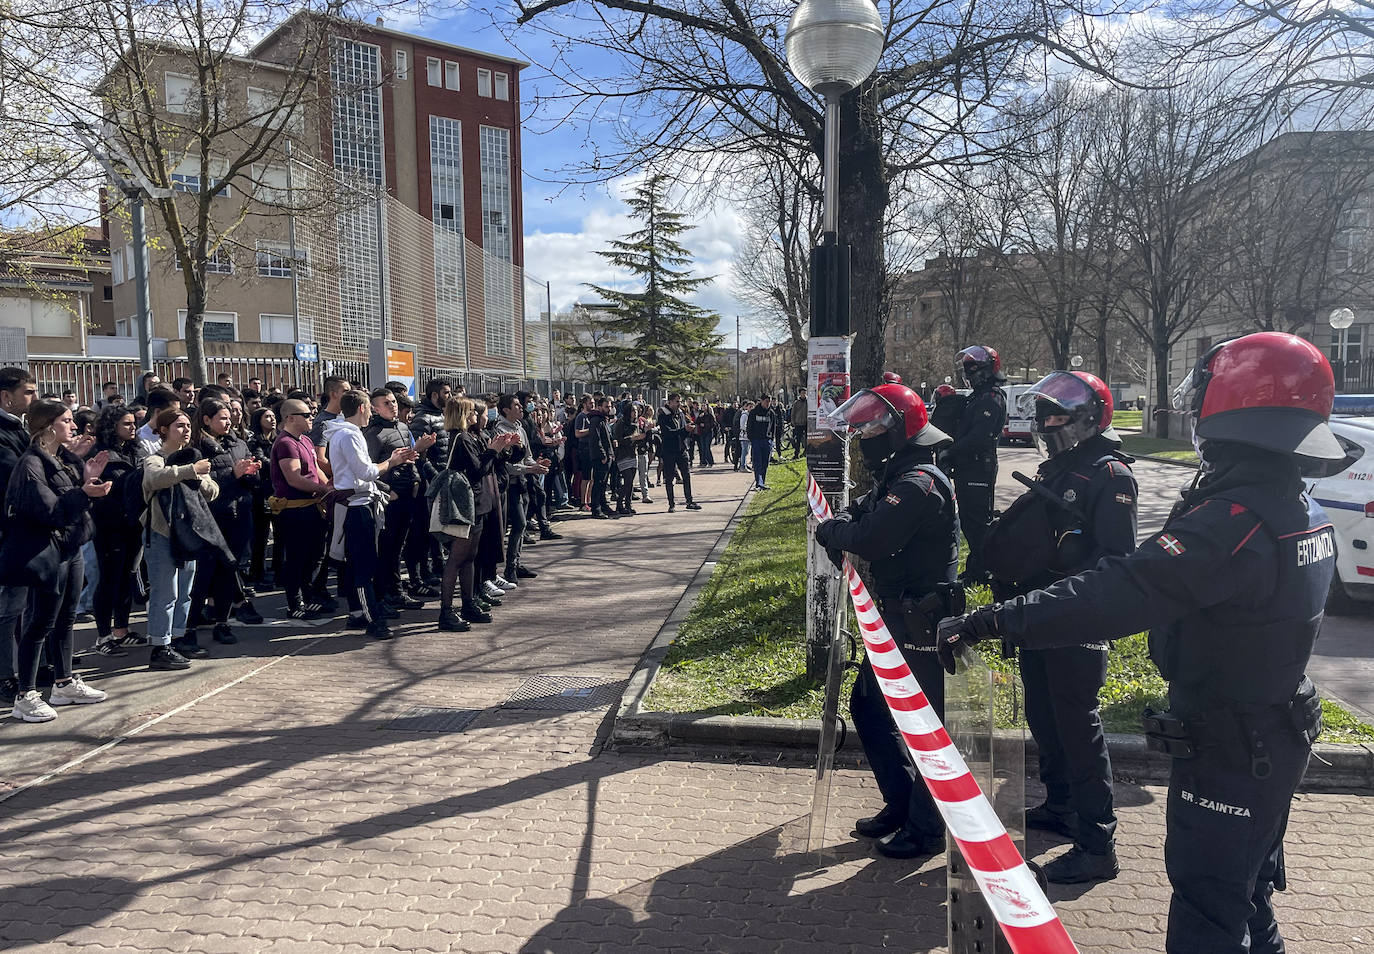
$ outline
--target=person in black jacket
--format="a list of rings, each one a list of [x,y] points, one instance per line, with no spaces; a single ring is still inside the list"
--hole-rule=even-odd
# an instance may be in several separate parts
[[[42,400],[31,407],[26,420],[32,443],[16,463],[6,489],[6,534],[0,569],[8,585],[27,585],[32,591],[31,615],[18,642],[18,689],[11,716],[26,722],[46,722],[55,718],[54,706],[97,703],[106,700],[107,694],[88,685],[72,672],[72,630],[83,577],[80,549],[94,531],[89,511],[92,500],[107,496],[112,485],[99,479],[108,459],[103,452],[84,462],[65,447],[75,437],[71,411],[58,401]],[[39,665],[47,643],[57,676],[47,703],[36,690]]]
[[[435,472],[427,454],[438,441],[438,432],[431,431],[418,441],[414,439],[407,425],[399,421],[397,400],[392,391],[379,387],[371,393],[372,416],[362,431],[372,463],[379,464],[388,459],[395,450],[414,448],[419,456],[415,462],[394,467],[388,472],[386,481],[391,497],[385,507],[383,528],[379,533],[377,567],[373,582],[378,599],[396,609],[413,609],[423,606],[423,585],[419,559],[428,547],[428,540],[424,541],[425,550],[417,549],[414,540],[407,544],[414,527],[423,519],[423,526],[428,526],[428,504],[425,494],[427,481]],[[411,594],[402,593],[400,575],[403,552],[406,556],[412,584]]]
[[[816,528],[815,540],[830,551],[837,567],[844,561],[838,550],[869,560],[874,596],[888,630],[936,714],[943,720],[944,681],[933,638],[933,622],[963,605],[950,603],[957,589],[959,526],[951,483],[934,465],[933,449],[949,438],[930,424],[922,400],[901,384],[885,384],[857,393],[833,413],[859,434],[862,457],[874,479],[871,491]],[[945,845],[943,821],[927,788],[912,765],[902,733],[891,718],[869,656],[865,656],[851,697],[850,714],[886,805],[876,816],[860,820],[855,827],[862,836],[880,839],[878,850],[889,857],[912,858],[940,853]],[[927,618],[914,619],[907,608],[933,596],[945,602]]]
[[[637,514],[632,505],[634,492],[634,480],[636,472],[636,446],[644,440],[642,433],[636,438],[637,424],[634,415],[634,406],[631,400],[625,399],[618,403],[616,419],[611,432],[614,447],[615,487],[616,514],[622,516],[632,516]],[[703,457],[709,454],[709,449],[703,442],[702,449]]]
[[[231,414],[227,403],[214,398],[200,400],[192,417],[193,431],[191,446],[181,451],[187,460],[168,461],[177,464],[207,458],[211,464],[210,476],[219,487],[219,493],[209,508],[230,551],[236,558],[251,548],[251,525],[248,518],[261,464],[249,454],[247,443],[237,440],[231,433]],[[185,655],[198,659],[206,653],[199,646],[194,626],[209,620],[214,641],[224,644],[236,644],[237,638],[227,623],[231,610],[244,599],[236,564],[226,562],[221,554],[213,559],[207,557],[199,561],[193,585],[190,628],[177,648]],[[239,608],[238,619],[250,626],[263,621],[248,602]]]
[[[615,459],[614,442],[609,421],[610,399],[605,397],[597,400],[588,414],[587,423],[589,432],[592,481],[591,513],[594,518],[608,519],[619,514],[612,514],[607,497],[608,484]]]
[[[988,533],[986,549],[994,599],[1006,600],[1092,568],[1105,556],[1122,556],[1135,549],[1137,486],[1127,457],[1119,452],[1120,440],[1111,426],[1112,394],[1101,380],[1085,372],[1054,371],[1020,398],[1035,405],[1033,438],[1049,455],[1036,476],[1040,492],[1029,491],[1008,508]],[[1074,849],[1045,866],[1047,880],[1058,884],[1113,879],[1119,871],[1114,848],[1115,816],[1112,771],[1101,720],[1099,695],[1108,673],[1108,645],[1084,631],[1076,645],[1051,649],[1022,648],[1020,655],[1027,721],[1039,749],[1039,774],[1047,793],[1045,802],[1027,811],[1026,826],[1053,831],[1073,839]]]
[[[670,393],[666,402],[657,414],[657,427],[663,472],[663,482],[668,498],[668,513],[676,510],[673,486],[675,477],[682,481],[686,510],[701,510],[700,505],[694,502],[691,485],[690,468],[687,458],[687,447],[690,437],[684,415],[681,409],[681,395],[676,393]]]
[[[767,489],[766,476],[773,449],[774,432],[778,422],[771,406],[771,396],[763,394],[753,408],[749,411],[746,426],[746,434],[749,441],[754,474],[754,489]]]
[[[1094,568],[1030,593],[940,623],[939,645],[949,667],[960,644],[989,638],[1038,649],[1078,644],[1084,633],[1110,640],[1148,629],[1151,656],[1168,684],[1168,711],[1144,713],[1147,744],[1171,757],[1164,854],[1172,891],[1165,948],[1166,954],[1279,954],[1286,949],[1273,912],[1272,892],[1287,885],[1283,841],[1292,801],[1321,728],[1321,702],[1305,670],[1320,629],[1336,560],[1335,532],[1322,508],[1304,493],[1304,478],[1338,473],[1352,462],[1328,424],[1335,392],[1333,374],[1324,354],[1308,341],[1284,333],[1260,332],[1222,343],[1205,354],[1175,393],[1175,407],[1191,413],[1202,461],[1198,479],[1159,531],[1128,555],[1105,557]]]
[[[259,407],[251,412],[248,433],[248,446],[250,455],[259,462],[260,478],[253,493],[253,539],[249,578],[263,590],[280,586],[281,562],[283,547],[268,500],[273,490],[271,480],[266,476],[270,470],[271,451],[277,437],[278,422],[276,409],[272,407]],[[269,532],[273,541],[271,573],[266,573],[266,557]]]
[[[32,376],[26,369],[7,367],[0,370],[0,542],[4,534],[5,490],[16,463],[29,447],[30,439],[22,418],[28,411],[39,392]],[[0,705],[12,705],[18,689],[15,666],[16,639],[28,601],[28,587],[5,585],[0,587]]]
[[[519,434],[508,432],[487,436],[481,432],[475,402],[466,398],[452,398],[446,411],[446,422],[450,440],[450,456],[446,461],[446,470],[463,474],[474,494],[474,516],[467,537],[450,537],[440,593],[441,600],[438,632],[465,632],[473,625],[492,622],[489,606],[484,607],[477,589],[476,562],[486,522],[500,502],[497,482],[494,477],[498,464],[504,463],[503,452],[520,446]],[[453,607],[455,592],[461,595],[461,610],[455,614]]]
[[[96,426],[96,453],[104,451],[108,460],[100,479],[112,483],[113,493],[92,502],[91,510],[95,532],[94,541],[99,573],[93,608],[97,632],[96,651],[113,656],[126,655],[121,643],[130,637],[129,620],[134,598],[135,577],[141,548],[142,507],[134,505],[142,502],[142,461],[148,454],[138,439],[135,415],[121,405],[113,405],[102,410]]]
[[[450,399],[455,393],[455,385],[452,379],[445,376],[437,376],[426,382],[423,400],[414,408],[407,423],[413,436],[417,440],[432,434],[435,440],[423,457],[435,473],[443,467],[449,456],[449,433],[445,426],[445,410]],[[429,558],[421,568],[421,584],[431,587],[439,582],[438,578],[445,565],[445,557],[438,542],[428,538],[426,546]],[[429,538],[427,531],[422,536]]]
[[[997,477],[997,448],[1007,416],[1005,395],[1000,386],[1005,380],[1000,373],[1000,356],[993,348],[977,345],[964,349],[955,357],[959,371],[973,391],[968,397],[950,448],[945,453],[945,458],[952,469],[957,490],[961,529],[969,546],[963,581],[971,583],[983,583],[987,577],[983,562],[984,540],[991,517]]]

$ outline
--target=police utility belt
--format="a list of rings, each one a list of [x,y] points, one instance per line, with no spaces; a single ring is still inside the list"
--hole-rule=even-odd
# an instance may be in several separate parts
[[[1148,748],[1178,759],[1190,759],[1210,749],[1223,748],[1244,750],[1249,752],[1251,774],[1257,779],[1268,778],[1273,769],[1265,738],[1267,731],[1290,729],[1294,731],[1309,745],[1314,743],[1322,728],[1321,700],[1310,680],[1304,679],[1293,699],[1286,703],[1264,706],[1237,705],[1218,707],[1187,716],[1146,708],[1142,720]]]
[[[962,584],[955,582],[942,582],[936,584],[921,596],[917,597],[903,595],[900,601],[901,611],[909,645],[902,647],[922,651],[932,651],[937,647],[936,632],[940,620],[952,616],[962,616],[966,610],[966,596]]]

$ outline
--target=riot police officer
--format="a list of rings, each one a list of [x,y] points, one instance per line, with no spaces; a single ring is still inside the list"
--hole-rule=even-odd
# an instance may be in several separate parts
[[[941,383],[934,391],[934,403],[929,410],[930,423],[947,434],[956,433],[966,402],[965,396],[959,394],[953,386]],[[948,450],[950,445],[944,445],[944,449],[937,455],[937,464],[949,477],[954,478],[954,473],[948,459]]]
[[[929,424],[924,402],[912,390],[900,384],[885,384],[856,393],[830,417],[857,432],[864,461],[875,480],[872,490],[816,529],[816,538],[840,565],[843,550],[869,561],[875,599],[892,636],[934,710],[943,718],[944,678],[934,644],[934,626],[947,611],[962,612],[963,591],[956,581],[958,561],[958,522],[952,485],[933,463],[933,449],[949,437]],[[903,737],[892,720],[870,662],[863,661],[849,704],[851,717],[886,805],[875,817],[860,820],[855,827],[861,835],[881,839],[878,850],[889,857],[912,858],[940,853],[944,847],[944,823],[925,785],[910,762]]]
[[[982,560],[984,539],[991,517],[997,474],[997,448],[1006,420],[1006,397],[1000,386],[1005,380],[1000,371],[1000,357],[994,349],[979,344],[964,349],[956,357],[956,367],[971,389],[946,458],[952,469],[957,490],[960,522],[969,550],[963,580],[973,583],[984,582],[986,575]]]
[[[1034,487],[1013,503],[991,527],[985,545],[986,566],[991,573],[994,599],[1006,600],[1094,567],[1103,556],[1127,554],[1135,549],[1137,484],[1112,425],[1112,393],[1100,379],[1086,372],[1053,371],[1019,398],[1034,409],[1033,439],[1048,458],[1039,468]],[[1044,868],[1047,879],[1058,884],[1112,879],[1120,872],[1114,849],[1115,816],[1111,766],[1101,720],[1099,694],[1107,676],[1108,646],[1085,631],[1076,645],[1044,649],[1024,647],[1019,651],[1027,720],[1039,751],[1039,774],[1048,794],[1044,803],[1027,811],[1026,826],[1058,832],[1075,840],[1073,849]]]
[[[1282,845],[1289,809],[1320,726],[1320,702],[1304,671],[1319,629],[1334,565],[1334,535],[1326,515],[1303,491],[1303,476],[1338,472],[1351,461],[1327,424],[1334,396],[1333,371],[1317,347],[1292,335],[1265,331],[1226,342],[1207,352],[1175,394],[1175,405],[1190,412],[1203,466],[1199,479],[1158,532],[1127,557],[1107,557],[1093,570],[940,625],[941,655],[949,656],[959,641],[1001,637],[1026,648],[1074,645],[1087,633],[1112,639],[1149,627],[1151,656],[1169,683],[1169,710],[1145,713],[1147,742],[1172,756],[1166,816],[1165,861],[1173,889],[1165,950],[1171,954],[1276,954],[1285,950],[1271,906],[1272,891],[1285,887]]]

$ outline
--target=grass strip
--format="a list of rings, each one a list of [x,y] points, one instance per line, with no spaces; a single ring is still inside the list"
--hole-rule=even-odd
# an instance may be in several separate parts
[[[820,718],[823,691],[805,677],[805,463],[797,460],[769,467],[770,490],[756,492],[709,580],[682,625],[644,703],[645,709],[705,715],[738,715],[789,718]],[[1167,686],[1149,656],[1145,633],[1113,642],[1107,681],[1101,694],[1103,719],[1108,732],[1139,733],[1141,712],[1147,705],[1164,708]],[[1322,741],[1349,744],[1374,741],[1374,728],[1327,700]],[[1010,672],[1013,661],[1002,659],[995,644],[979,646],[992,668]],[[991,599],[987,586],[968,590],[970,606],[984,605]],[[1014,717],[1010,711],[998,714],[1001,724],[1010,724]],[[846,696],[854,674],[851,669],[846,680]]]

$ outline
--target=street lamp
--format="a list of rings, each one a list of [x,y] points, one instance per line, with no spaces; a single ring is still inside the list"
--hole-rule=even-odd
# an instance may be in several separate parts
[[[1346,350],[1347,344],[1347,331],[1354,322],[1355,315],[1352,309],[1344,306],[1333,310],[1328,317],[1328,322],[1331,328],[1340,332],[1338,357],[1340,368],[1339,390],[1344,390],[1345,385],[1347,356]]]

